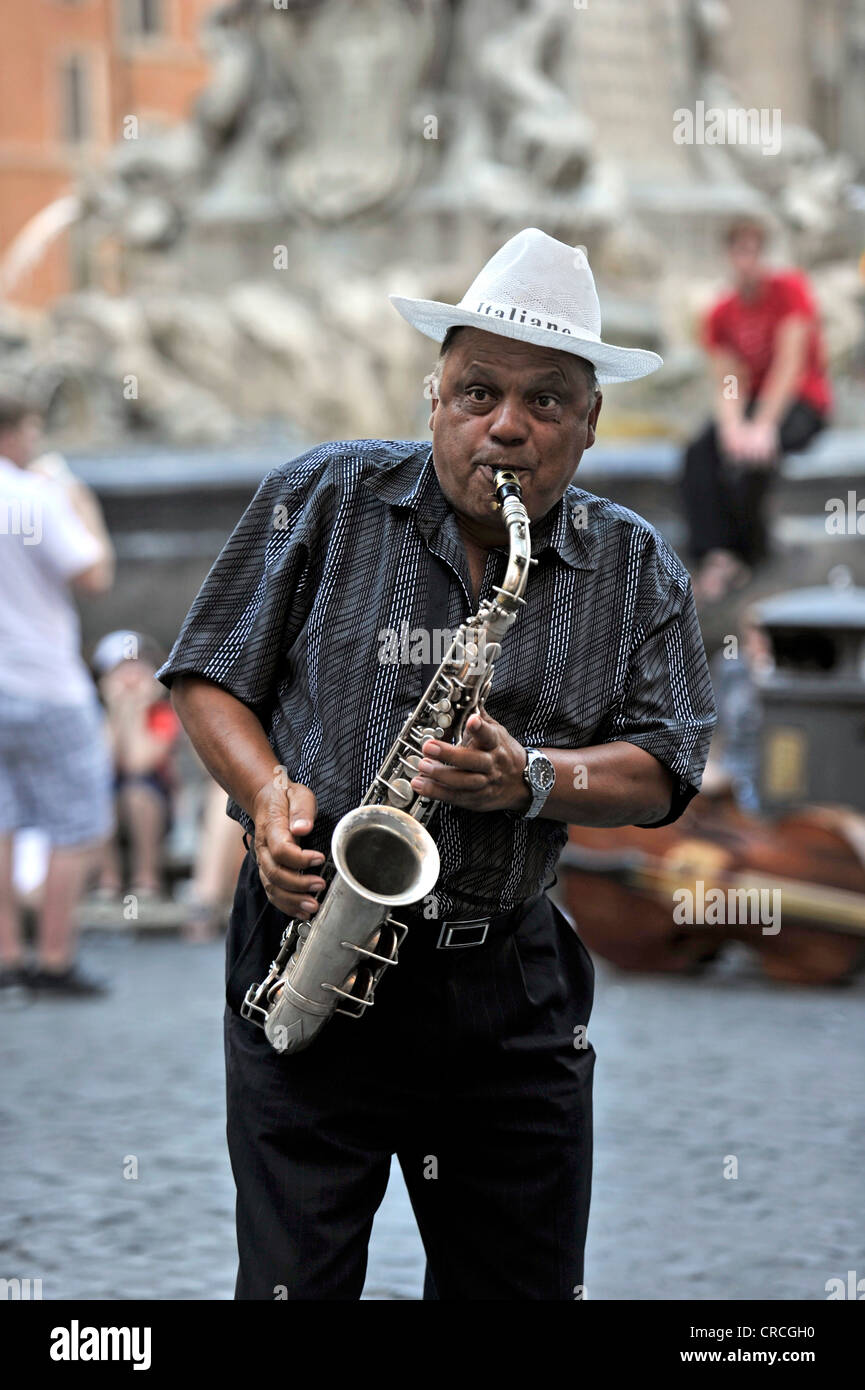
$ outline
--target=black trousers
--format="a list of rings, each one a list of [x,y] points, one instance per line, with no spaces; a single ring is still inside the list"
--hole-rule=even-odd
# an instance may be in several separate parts
[[[392,1153],[398,1156],[427,1257],[426,1300],[571,1300],[579,1296],[591,1189],[593,1048],[583,1037],[592,1006],[594,974],[590,956],[566,920],[545,895],[524,917],[515,935],[477,947],[438,951],[428,948],[422,927],[413,926],[364,1019],[332,1018],[307,1051],[289,1057],[273,1050],[263,1032],[235,1012],[249,983],[264,977],[284,920],[267,901],[250,854],[241,869],[229,934],[225,1036],[229,1151],[237,1189],[238,1300],[358,1300],[363,1290],[372,1220],[386,1190]],[[439,927],[430,921],[429,936],[437,940]]]
[[[685,452],[681,488],[681,493],[688,530],[690,554],[697,559],[716,548],[730,550],[751,566],[764,559],[768,552],[766,500],[778,468],[778,459],[769,467],[756,468],[734,464],[722,456],[715,423],[711,421]],[[781,454],[803,449],[825,425],[825,418],[806,402],[799,400],[790,407],[779,429]],[[744,413],[751,416],[756,402],[750,401]]]

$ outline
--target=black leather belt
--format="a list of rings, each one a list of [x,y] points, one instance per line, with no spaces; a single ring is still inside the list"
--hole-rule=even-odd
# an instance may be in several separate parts
[[[512,935],[517,929],[524,916],[541,900],[543,893],[538,893],[507,912],[486,917],[441,919],[426,918],[421,915],[395,909],[393,913],[396,920],[404,922],[411,930],[410,938],[413,950],[422,946],[439,951],[471,948],[485,945]]]

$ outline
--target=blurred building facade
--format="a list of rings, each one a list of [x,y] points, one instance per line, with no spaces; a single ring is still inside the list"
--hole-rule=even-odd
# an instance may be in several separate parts
[[[182,120],[207,79],[208,66],[199,42],[202,17],[215,0],[25,0],[0,0],[0,49],[5,57],[0,95],[0,249],[8,249],[26,225],[65,194],[73,192],[82,176],[99,165],[109,148],[123,135],[125,119],[133,115],[140,128],[158,128]],[[16,287],[17,302],[42,307],[78,284],[75,233],[59,235]]]

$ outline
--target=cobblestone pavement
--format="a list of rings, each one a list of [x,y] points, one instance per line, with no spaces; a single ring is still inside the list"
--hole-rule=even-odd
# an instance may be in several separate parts
[[[865,1278],[863,1054],[865,1050],[865,979],[851,989],[802,991],[768,986],[742,956],[702,983],[621,976],[599,966],[590,1036],[599,1057],[595,1075],[596,1159],[586,1278],[589,1299],[824,1299],[826,1280],[853,1270]],[[44,1299],[230,1299],[234,1280],[233,1188],[224,1141],[221,944],[198,946],[167,938],[143,941],[104,936],[85,942],[84,964],[115,981],[111,997],[94,1002],[34,1003],[0,1012],[2,1187],[0,1278],[42,1278]],[[424,1258],[397,1170],[376,1220],[365,1297],[380,1300],[420,1298]],[[724,1178],[731,1155],[738,1161],[738,1178]]]

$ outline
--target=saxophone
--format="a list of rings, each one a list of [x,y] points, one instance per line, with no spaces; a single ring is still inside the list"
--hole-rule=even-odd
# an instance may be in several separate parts
[[[437,847],[427,827],[438,809],[438,802],[415,793],[410,784],[421,759],[421,747],[428,738],[463,743],[466,720],[486,699],[503,638],[522,605],[531,559],[529,521],[516,475],[504,469],[494,473],[495,498],[509,533],[509,560],[503,583],[460,628],[423,697],[398,734],[361,805],[343,816],[334,829],[328,861],[320,872],[326,886],[320,907],[312,921],[291,918],[265,981],[249,986],[240,1014],[262,1028],[274,1049],[292,1054],[308,1047],[334,1012],[360,1018],[373,1001],[375,989],[386,968],[398,962],[398,948],[408,929],[392,912],[427,896],[438,879],[440,864]]]

